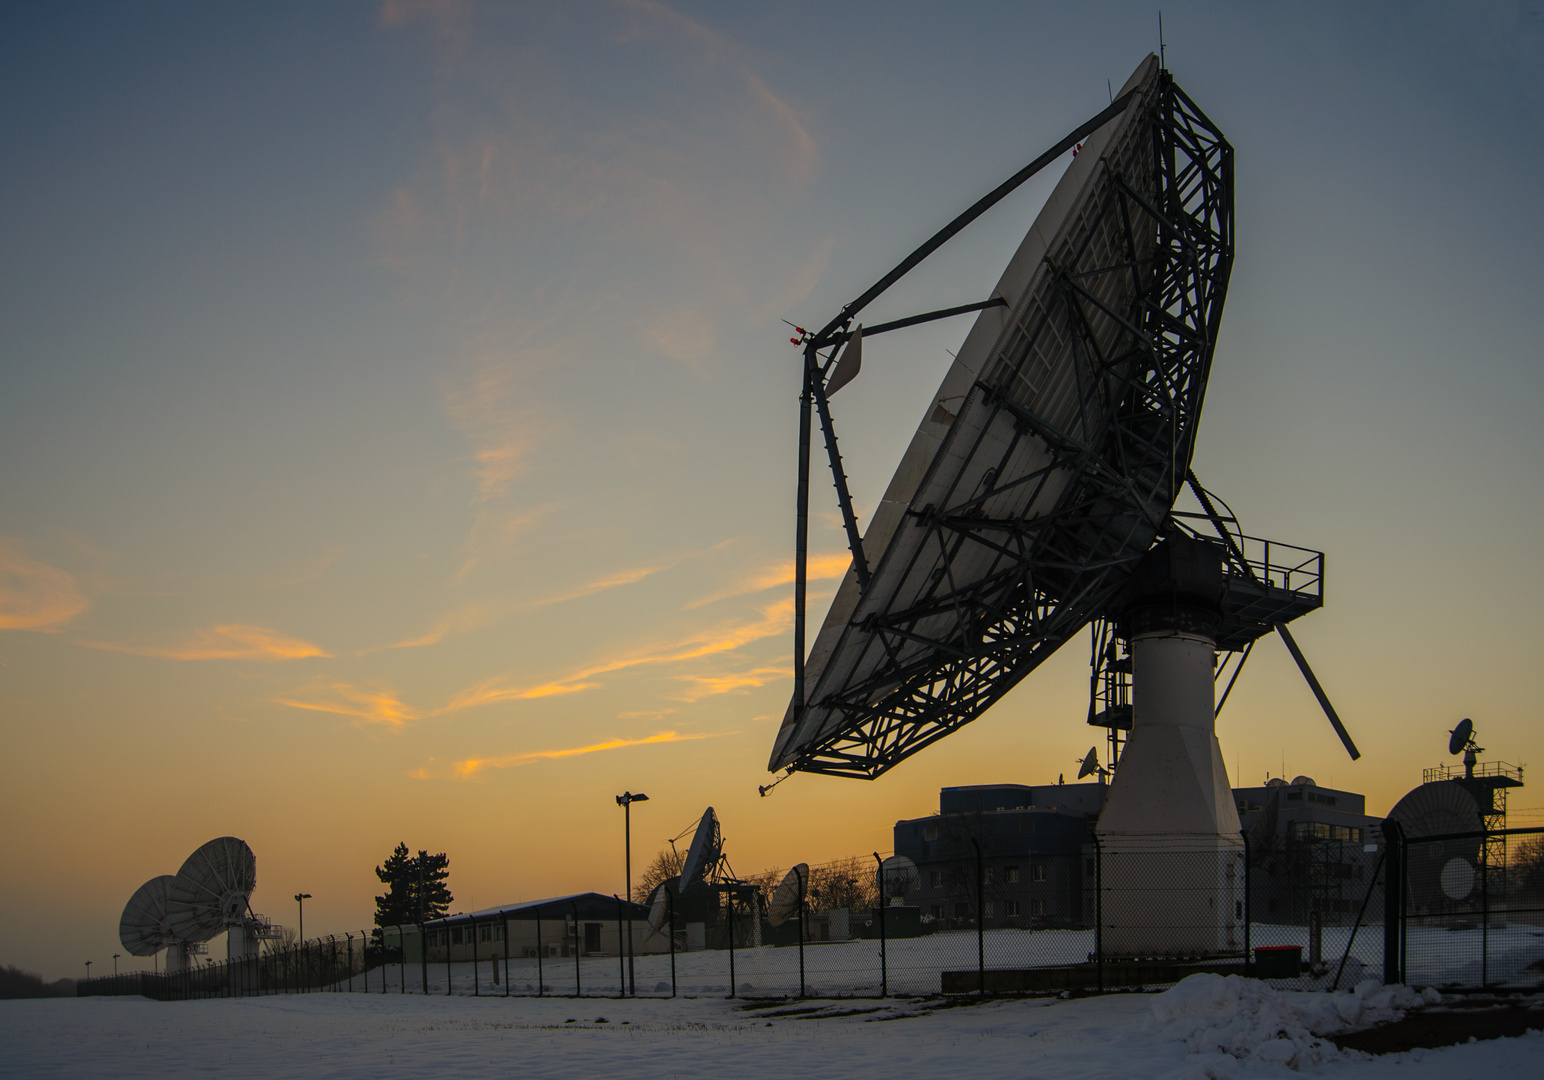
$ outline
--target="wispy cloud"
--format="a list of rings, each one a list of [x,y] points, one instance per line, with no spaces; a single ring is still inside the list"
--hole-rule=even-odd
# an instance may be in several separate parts
[[[305,695],[277,699],[278,703],[298,709],[352,717],[358,724],[372,724],[396,730],[415,720],[421,719],[422,715],[403,703],[392,689],[376,687],[359,687],[339,682],[319,683],[297,693]]]
[[[676,677],[689,685],[677,698],[690,703],[712,696],[729,693],[744,693],[776,681],[785,680],[791,677],[791,667],[788,663],[774,666],[764,666],[753,668],[747,671],[707,675],[684,675]]]
[[[436,644],[450,636],[473,632],[489,625],[502,614],[499,605],[488,602],[477,602],[454,610],[441,619],[431,630],[421,636],[397,642],[384,648],[401,649],[424,647]]]
[[[505,769],[519,767],[547,760],[556,760],[613,750],[640,746],[691,741],[716,737],[722,733],[683,734],[675,731],[664,731],[646,737],[635,739],[618,738],[584,746],[486,757],[473,757],[454,763],[450,775],[457,779],[472,779],[486,769]],[[409,774],[415,778],[426,779],[436,775],[426,768],[421,768]]]
[[[635,583],[669,567],[666,565],[655,565],[626,570],[600,578],[573,589],[550,596],[537,601],[535,606],[545,606],[590,596],[610,589]]]
[[[82,642],[93,648],[144,656],[185,661],[234,659],[240,660],[278,661],[325,657],[333,655],[311,643],[267,628],[242,624],[228,624],[197,631],[190,640],[180,645],[168,646],[136,645],[106,642]]]
[[[726,599],[752,594],[793,583],[795,579],[795,562],[790,559],[768,565],[750,573],[737,582],[687,605],[688,610],[697,608]],[[807,561],[807,573],[809,580],[824,580],[838,578],[845,574],[852,562],[848,553],[832,553],[821,555],[810,555]]]
[[[80,590],[73,575],[62,569],[27,558],[7,542],[0,540],[0,629],[58,632],[90,605]]]

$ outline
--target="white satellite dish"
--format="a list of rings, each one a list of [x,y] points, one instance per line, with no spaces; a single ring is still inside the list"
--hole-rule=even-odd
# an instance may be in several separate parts
[[[714,808],[710,806],[705,811],[700,820],[682,867],[679,892],[684,892],[704,882],[716,869],[722,853],[722,837],[720,823]]]
[[[883,860],[881,867],[881,876],[885,899],[901,899],[917,889],[920,884],[920,873],[914,861],[904,855],[893,855]]]
[[[226,836],[206,842],[187,858],[178,872],[178,876],[187,880],[194,887],[199,903],[212,909],[211,918],[218,914],[221,928],[238,923],[246,918],[249,898],[256,885],[255,855],[245,842],[236,837]]]
[[[809,866],[805,863],[799,863],[789,870],[775,890],[769,903],[767,919],[771,927],[777,927],[800,913],[807,890],[809,874]]]
[[[663,933],[670,909],[670,894],[678,890],[680,878],[670,878],[659,883],[652,892],[650,899],[650,909],[647,921],[649,929],[648,940],[659,934]]]
[[[151,956],[170,946],[185,945],[202,940],[203,919],[194,902],[194,893],[189,884],[177,875],[161,875],[146,882],[136,890],[126,905],[120,920],[120,942],[129,954],[137,956]]]

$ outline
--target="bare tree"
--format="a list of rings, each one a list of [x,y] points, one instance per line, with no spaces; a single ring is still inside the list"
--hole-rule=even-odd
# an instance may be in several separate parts
[[[670,845],[659,851],[653,859],[641,873],[633,889],[633,900],[638,903],[647,903],[654,890],[661,882],[677,876],[681,873],[685,855]]]

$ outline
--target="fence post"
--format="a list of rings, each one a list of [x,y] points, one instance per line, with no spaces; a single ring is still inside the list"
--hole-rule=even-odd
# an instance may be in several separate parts
[[[1375,864],[1369,882],[1368,888],[1358,912],[1358,914],[1339,965],[1336,976],[1329,990],[1333,992],[1337,990],[1357,934],[1376,886],[1379,872],[1384,865],[1387,849],[1386,843]]]
[[[353,960],[352,937],[351,932],[346,932],[346,941],[348,972],[348,992],[352,993]]]
[[[541,934],[541,908],[536,908],[536,943],[538,966],[538,987],[537,996],[544,996],[544,959],[543,955],[544,949]]]
[[[727,920],[728,941],[729,945],[730,980],[730,991],[729,996],[732,1000],[736,995],[733,902],[733,893],[730,889],[725,891],[726,905],[728,911]]]
[[[421,921],[418,925],[420,936],[420,952],[421,988],[424,996],[428,996],[427,967],[427,952],[428,938],[426,926]]]
[[[479,960],[477,948],[478,942],[478,924],[474,915],[471,919],[471,933],[472,939],[474,996],[480,996],[480,981]]]
[[[883,871],[883,861],[877,852],[873,852],[878,867],[876,872],[878,899],[878,918],[880,934],[881,982],[881,998],[887,997],[887,951],[885,915],[886,895]]]
[[[806,997],[806,977],[804,948],[805,940],[806,900],[807,875],[797,875],[799,887],[799,916],[798,920],[799,940],[800,998]]]
[[[1481,944],[1482,948],[1481,967],[1481,990],[1488,989],[1488,935],[1490,919],[1488,883],[1489,885],[1490,838],[1488,834],[1482,839],[1481,860],[1481,891],[1482,925]]]
[[[1102,947],[1102,898],[1103,894],[1102,883],[1102,845],[1096,831],[1092,837],[1096,852],[1095,867],[1095,954],[1097,989],[1100,993],[1104,993],[1104,963]]]
[[[619,998],[626,998],[627,984],[626,947],[623,939],[624,931],[624,911],[621,898],[614,893],[614,898],[617,902],[617,921],[619,937],[618,941],[619,949],[618,955],[619,965]]]
[[[1251,894],[1250,850],[1248,830],[1241,830],[1244,855],[1244,867],[1243,880],[1244,898],[1243,902],[1244,924],[1243,946],[1244,952],[1244,975],[1249,976],[1252,972],[1252,915]]]
[[[446,959],[447,981],[447,996],[452,996],[452,957],[451,948],[452,934],[448,922],[443,928],[446,935]]]
[[[677,993],[676,950],[676,945],[674,933],[674,923],[673,896],[667,883],[666,888],[667,912],[671,970],[671,998],[675,997]]]
[[[580,941],[581,931],[576,901],[570,901],[573,919],[573,930],[575,969],[576,980],[575,997],[581,997]]]
[[[405,970],[406,938],[404,924],[399,924],[397,928],[399,941],[399,990],[401,995],[406,995],[406,974]]]
[[[504,959],[503,980],[506,997],[510,996],[510,975],[509,960],[510,956],[509,945],[509,923],[507,912],[501,914],[501,930],[504,946]]]
[[[1384,984],[1403,983],[1402,961],[1404,861],[1402,847],[1403,836],[1399,822],[1386,818],[1381,825],[1384,840],[1385,870],[1384,891]]]
[[[976,856],[976,881],[975,914],[977,925],[978,951],[978,996],[985,997],[984,964],[984,864],[980,844],[973,836],[971,840]]]

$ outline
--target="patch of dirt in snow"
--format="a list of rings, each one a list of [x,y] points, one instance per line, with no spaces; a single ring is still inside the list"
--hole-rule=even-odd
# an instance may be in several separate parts
[[[1345,1054],[1327,1035],[1401,1019],[1409,1009],[1442,1000],[1435,991],[1416,992],[1405,986],[1385,986],[1367,979],[1350,992],[1282,991],[1255,979],[1197,973],[1152,999],[1149,1030],[1160,1039],[1184,1042],[1191,1053],[1206,1056],[1204,1074],[1217,1080],[1233,1076],[1233,1065],[1241,1061],[1280,1065],[1295,1070],[1345,1058]]]

